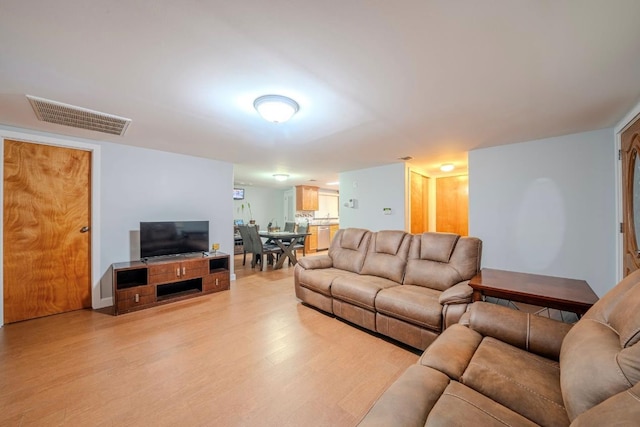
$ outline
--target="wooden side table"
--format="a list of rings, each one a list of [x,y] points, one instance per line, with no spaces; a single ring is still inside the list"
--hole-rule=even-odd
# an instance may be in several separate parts
[[[490,296],[550,308],[576,313],[580,317],[599,299],[586,281],[573,279],[484,268],[470,280],[469,284],[473,290],[473,301],[482,300],[484,296]]]

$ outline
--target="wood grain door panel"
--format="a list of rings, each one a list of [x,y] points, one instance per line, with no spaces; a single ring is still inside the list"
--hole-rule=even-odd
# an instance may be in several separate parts
[[[90,227],[90,177],[91,153],[87,151],[24,142],[4,140],[4,240],[4,319],[7,323],[90,307],[91,303],[90,256],[90,232],[82,232],[82,227]]]
[[[640,174],[636,171],[640,171],[640,117],[629,128],[621,134],[622,182],[623,215],[623,275],[625,277],[634,271],[640,268],[640,254],[637,235],[639,230],[637,226],[640,226],[640,206],[634,206],[634,198],[640,201]]]
[[[428,192],[429,178],[413,171],[410,174],[410,181],[411,233],[416,234],[428,231]]]
[[[459,175],[461,176],[442,177],[436,179],[436,231],[441,232],[449,232],[458,234],[464,236],[468,235],[468,175]]]

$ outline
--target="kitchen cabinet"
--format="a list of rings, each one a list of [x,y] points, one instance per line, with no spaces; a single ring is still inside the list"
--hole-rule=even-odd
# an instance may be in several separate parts
[[[331,224],[330,227],[330,242],[332,242],[335,235],[339,229],[339,224]]]
[[[319,239],[319,228],[329,228],[329,243],[332,241],[336,233],[339,229],[339,224],[332,224],[330,225],[310,225],[308,230],[310,234],[306,239],[305,244],[305,252],[308,253],[318,252],[318,250],[322,250],[327,248],[319,248],[318,243],[319,245],[318,237]]]
[[[296,186],[296,210],[301,211],[317,211],[319,208],[319,191],[318,193],[319,187],[314,186],[299,185],[301,186]]]
[[[310,233],[305,240],[305,253],[310,253],[317,252],[318,225],[309,225],[308,232]]]

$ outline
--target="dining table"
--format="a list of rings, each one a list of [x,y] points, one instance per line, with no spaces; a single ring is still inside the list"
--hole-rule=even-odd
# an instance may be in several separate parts
[[[279,231],[259,231],[260,237],[268,239],[264,242],[268,244],[272,243],[278,246],[283,252],[276,262],[273,268],[275,269],[279,269],[283,267],[285,259],[289,259],[294,266],[297,262],[295,247],[296,244],[302,242],[306,236],[310,235],[310,233]]]

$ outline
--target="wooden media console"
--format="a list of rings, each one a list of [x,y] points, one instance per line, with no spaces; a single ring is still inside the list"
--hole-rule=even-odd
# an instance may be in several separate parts
[[[230,289],[229,255],[221,253],[202,256],[184,255],[167,258],[152,259],[145,261],[136,261],[117,263],[113,263],[113,287],[114,315],[147,308],[161,304]]]

